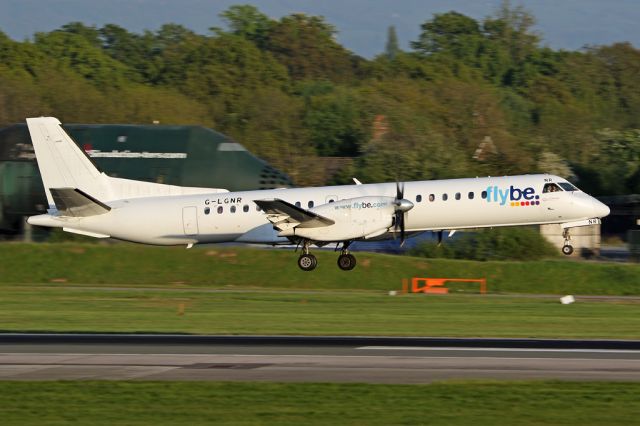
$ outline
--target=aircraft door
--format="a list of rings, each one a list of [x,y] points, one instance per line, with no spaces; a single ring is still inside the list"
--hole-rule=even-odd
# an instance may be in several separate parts
[[[192,206],[193,207],[184,207],[182,212],[183,220],[183,227],[185,235],[197,235],[199,232],[198,228],[197,215],[197,208]]]
[[[543,220],[562,220],[562,206],[561,197],[563,193],[556,183],[546,183],[543,189],[541,197],[541,203],[544,207],[544,216]]]

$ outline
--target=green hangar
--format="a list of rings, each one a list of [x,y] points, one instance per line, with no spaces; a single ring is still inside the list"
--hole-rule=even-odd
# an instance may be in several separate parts
[[[180,186],[222,188],[230,190],[269,189],[293,186],[290,178],[246,150],[243,146],[224,135],[210,129],[198,126],[130,125],[106,125],[70,124],[63,126],[66,130],[102,171],[112,176]],[[0,129],[0,234],[15,234],[21,231],[25,217],[46,211],[46,199],[26,124],[16,124]]]

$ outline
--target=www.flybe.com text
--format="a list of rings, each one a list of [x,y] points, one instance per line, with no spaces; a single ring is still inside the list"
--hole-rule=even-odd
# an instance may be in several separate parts
[[[380,208],[388,206],[388,202],[353,202],[352,204],[348,204],[338,205],[335,206],[335,210],[348,209],[361,209]]]

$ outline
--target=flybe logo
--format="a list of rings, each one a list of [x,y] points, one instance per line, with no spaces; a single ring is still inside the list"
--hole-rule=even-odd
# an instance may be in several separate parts
[[[517,188],[512,185],[508,188],[502,189],[497,186],[489,186],[486,190],[487,195],[486,198],[487,202],[497,202],[500,206],[508,205],[512,207],[519,206],[535,206],[540,204],[539,195],[536,195],[534,188],[528,187],[523,189]]]

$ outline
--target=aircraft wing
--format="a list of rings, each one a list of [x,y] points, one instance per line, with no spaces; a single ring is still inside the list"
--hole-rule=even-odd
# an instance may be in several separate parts
[[[299,228],[312,228],[333,225],[335,221],[279,199],[267,199],[263,200],[253,200],[267,215],[270,222],[280,229],[289,228],[295,226]]]
[[[51,188],[49,189],[57,209],[63,216],[85,217],[103,214],[108,212],[112,209],[103,203],[80,190],[76,188]]]

